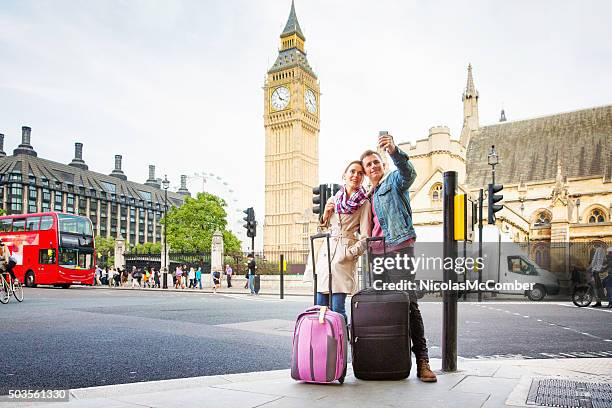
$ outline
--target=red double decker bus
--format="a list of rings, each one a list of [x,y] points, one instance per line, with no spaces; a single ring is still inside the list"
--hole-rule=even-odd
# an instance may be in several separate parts
[[[94,280],[95,266],[95,253],[93,231],[91,221],[86,217],[70,214],[54,212],[21,215],[0,216],[0,238],[8,247],[12,256],[17,264],[14,268],[15,276],[28,287],[33,287],[39,284],[60,286],[66,288],[74,284],[92,285]]]

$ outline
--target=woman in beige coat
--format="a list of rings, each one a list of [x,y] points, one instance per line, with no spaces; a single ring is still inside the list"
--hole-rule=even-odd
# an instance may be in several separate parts
[[[343,175],[344,185],[338,193],[329,199],[326,205],[323,217],[323,224],[329,227],[330,237],[330,251],[332,271],[332,310],[341,314],[346,318],[345,303],[347,295],[357,291],[357,262],[359,257],[366,249],[366,241],[367,235],[371,229],[371,205],[362,186],[364,171],[362,164],[358,160],[350,163],[345,170]],[[319,246],[315,248],[317,279],[317,305],[328,306],[329,301],[328,256],[326,244],[321,245],[321,240]],[[312,255],[310,255],[305,273],[305,280],[312,280]]]

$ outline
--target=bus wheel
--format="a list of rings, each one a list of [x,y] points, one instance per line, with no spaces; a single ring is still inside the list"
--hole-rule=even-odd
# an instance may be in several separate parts
[[[35,275],[33,271],[29,270],[28,270],[25,275],[25,280],[24,278],[25,284],[25,286],[28,287],[32,288],[37,286],[35,282]]]
[[[61,284],[63,285],[59,285],[64,289],[66,289],[70,288],[71,285],[69,284]]]

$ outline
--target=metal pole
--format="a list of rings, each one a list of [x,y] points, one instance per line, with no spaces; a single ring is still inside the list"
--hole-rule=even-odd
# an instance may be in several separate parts
[[[284,269],[284,254],[280,254],[280,267],[279,265],[280,271],[280,299],[284,299],[284,273],[283,275]]]
[[[457,370],[457,291],[450,287],[443,292],[442,365],[442,370],[448,372],[453,372]],[[446,265],[449,258],[453,260],[453,267],[457,257],[457,243],[454,238],[454,202],[457,185],[457,172],[454,171],[444,172],[443,209],[444,224],[443,231],[444,242],[443,246],[444,264]],[[451,285],[457,282],[457,275],[453,268],[444,268],[443,283]]]
[[[168,271],[167,247],[167,212],[168,208],[167,203],[167,189],[165,189],[164,200],[164,249],[163,247],[164,255],[164,268],[163,289],[167,289],[168,287],[167,281]]]
[[[483,237],[483,206],[484,196],[483,189],[479,189],[478,208],[478,235],[479,233],[478,240],[479,240],[478,247],[478,254],[480,260],[483,256],[482,250],[483,252],[483,245],[482,241]],[[482,302],[482,292],[479,284],[478,289],[478,302]],[[482,268],[478,268],[478,279],[479,283],[482,282]]]

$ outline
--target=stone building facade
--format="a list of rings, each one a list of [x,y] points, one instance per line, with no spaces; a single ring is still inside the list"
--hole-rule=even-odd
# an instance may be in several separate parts
[[[470,194],[473,199],[477,198],[479,189],[484,188],[491,182],[491,170],[487,158],[493,144],[499,157],[499,163],[496,167],[496,184],[503,184],[503,210],[497,213],[497,226],[516,242],[528,242],[532,256],[543,266],[551,267],[550,248],[566,246],[566,258],[573,257],[567,243],[584,244],[581,250],[588,253],[582,257],[588,259],[596,246],[612,246],[612,105],[592,108],[509,122],[503,109],[499,123],[481,126],[478,117],[479,94],[475,87],[472,70],[469,65],[467,83],[462,98],[464,109],[463,127],[459,140],[452,139],[447,127],[439,126],[431,128],[427,139],[419,140],[414,144],[404,143],[398,144],[409,154],[418,174],[412,192],[415,225],[442,225],[442,210],[441,195],[443,171],[458,171],[459,189]]]
[[[91,171],[83,159],[83,145],[75,142],[75,158],[68,164],[59,163],[39,157],[31,144],[31,128],[23,126],[22,131],[22,142],[9,157],[4,151],[4,135],[0,135],[0,205],[9,214],[24,214],[53,211],[71,213],[86,216],[91,219],[96,236],[117,238],[122,236],[129,245],[150,242],[161,242],[162,228],[160,223],[164,210],[164,191],[161,187],[161,180],[155,178],[155,166],[149,166],[149,179],[143,184],[129,181],[122,170],[122,156],[116,154],[114,170],[108,175]],[[177,193],[168,191],[168,206],[180,206],[189,193],[186,187],[186,176],[181,178],[181,188]]]

